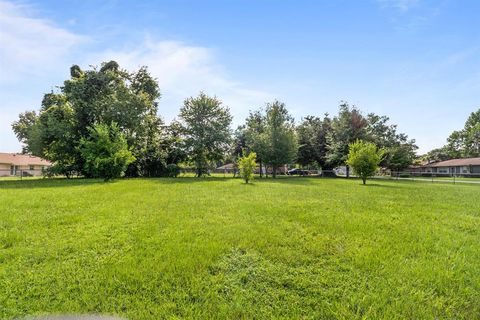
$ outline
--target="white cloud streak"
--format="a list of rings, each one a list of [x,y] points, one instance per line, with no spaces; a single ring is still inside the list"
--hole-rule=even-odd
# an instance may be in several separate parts
[[[87,40],[86,37],[74,34],[64,29],[55,26],[50,22],[46,20],[35,18],[29,16],[29,7],[14,4],[0,0],[0,83],[9,82],[20,79],[24,76],[33,75],[41,75],[58,66],[73,49]]]
[[[160,113],[168,121],[175,117],[185,98],[202,92],[219,97],[231,110],[234,117],[235,124],[239,124],[248,114],[249,109],[257,108],[273,98],[271,94],[250,88],[246,85],[232,80],[224,69],[216,60],[215,51],[209,48],[189,45],[178,41],[160,41],[147,38],[123,50],[109,49],[86,54],[85,49],[91,38],[76,34],[64,28],[57,26],[51,21],[33,16],[31,7],[0,0],[0,97],[2,101],[0,108],[0,151],[20,151],[20,146],[9,126],[19,113],[39,105],[42,94],[57,85],[61,85],[70,65],[76,63],[85,66],[99,64],[103,61],[116,60],[123,68],[134,70],[144,65],[148,66],[153,76],[157,78],[161,89]]]
[[[160,105],[160,111],[169,121],[176,115],[185,98],[196,95],[201,91],[218,97],[231,109],[236,121],[241,122],[247,115],[249,109],[257,108],[273,98],[271,94],[257,90],[253,90],[241,83],[230,80],[223,67],[216,62],[214,50],[204,47],[192,46],[176,41],[155,41],[148,38],[134,50],[127,49],[119,51],[109,50],[89,59],[91,61],[99,61],[116,60],[121,66],[130,70],[137,69],[141,66],[146,65],[153,76],[157,78],[162,94]]]
[[[410,10],[412,8],[416,6],[417,6],[420,1],[421,0],[377,0],[377,1],[381,6],[386,7],[392,7],[402,12],[406,12]]]

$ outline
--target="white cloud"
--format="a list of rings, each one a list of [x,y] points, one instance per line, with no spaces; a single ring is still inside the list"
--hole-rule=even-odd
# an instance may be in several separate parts
[[[74,49],[79,45],[86,42],[87,38],[56,26],[50,21],[35,17],[33,8],[29,6],[0,0],[0,139],[0,151],[20,151],[20,145],[13,133],[10,126],[20,112],[33,109],[39,106],[42,94],[50,90],[53,86],[58,85],[53,79],[57,79],[67,72]]]
[[[157,78],[162,94],[160,105],[160,112],[168,121],[176,115],[185,98],[197,94],[201,91],[211,95],[215,95],[223,101],[225,105],[230,107],[237,123],[242,122],[247,115],[249,109],[257,108],[274,97],[270,94],[262,91],[254,90],[243,84],[230,79],[223,67],[216,62],[214,50],[204,47],[192,46],[176,41],[154,41],[148,38],[133,49],[117,50],[109,50],[91,58],[84,65],[90,64],[94,61],[98,62],[102,61],[115,60],[124,68],[131,70],[138,69],[141,65],[146,65],[153,76]]]
[[[82,36],[74,34],[64,29],[55,26],[49,21],[30,16],[30,8],[26,6],[0,1],[0,82],[10,82],[17,80],[26,75],[38,75],[48,72],[53,68],[58,67],[68,54],[78,45],[84,42],[86,38]]]
[[[401,11],[401,12],[405,12],[418,5],[418,4],[420,0],[377,0],[380,4],[381,6],[386,7],[392,7],[397,9]]]
[[[222,66],[218,63],[213,49],[199,46],[193,46],[177,41],[158,41],[147,38],[121,50],[103,50],[86,54],[84,43],[88,44],[90,38],[76,34],[67,29],[55,25],[52,21],[35,17],[31,7],[0,0],[0,98],[2,102],[0,109],[0,151],[20,151],[20,145],[11,130],[10,125],[20,112],[38,108],[42,94],[61,84],[68,71],[70,65],[77,63],[86,67],[110,60],[116,60],[124,69],[135,70],[144,65],[148,66],[153,76],[157,78],[161,89],[160,114],[168,121],[175,117],[185,98],[202,92],[219,97],[231,110],[237,125],[248,115],[248,109],[257,108],[274,97],[266,92],[252,89],[247,85],[232,80]]]

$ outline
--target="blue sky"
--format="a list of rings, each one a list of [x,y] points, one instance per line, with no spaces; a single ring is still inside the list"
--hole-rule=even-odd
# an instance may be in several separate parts
[[[43,94],[62,84],[72,63],[86,67],[114,59],[130,71],[146,64],[161,86],[160,114],[167,122],[176,116],[184,98],[202,91],[220,97],[233,111],[235,125],[242,123],[250,109],[255,109],[275,98],[285,102],[298,122],[304,115],[336,114],[340,100],[346,100],[363,110],[389,116],[402,132],[417,140],[421,153],[444,144],[450,132],[462,128],[468,114],[480,107],[480,1],[418,0],[298,1],[251,0],[197,1],[96,1],[92,0],[64,1],[0,1],[0,151],[19,152],[20,146],[9,126],[21,111],[38,109]]]

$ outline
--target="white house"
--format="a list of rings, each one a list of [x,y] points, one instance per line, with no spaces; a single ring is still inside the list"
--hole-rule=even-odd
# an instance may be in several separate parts
[[[43,171],[52,165],[50,162],[44,159],[30,155],[13,153],[0,153],[0,176],[41,176],[43,173]]]

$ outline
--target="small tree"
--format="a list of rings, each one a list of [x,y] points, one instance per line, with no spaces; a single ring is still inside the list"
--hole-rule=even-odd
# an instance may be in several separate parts
[[[103,124],[97,125],[89,129],[90,135],[89,139],[81,139],[82,154],[85,164],[84,163],[85,170],[91,177],[102,177],[106,181],[123,176],[129,164],[136,160],[128,148],[127,141],[116,124],[112,122],[111,126]]]
[[[347,165],[351,166],[356,174],[360,176],[365,186],[367,178],[373,176],[378,168],[378,166],[382,159],[385,152],[381,149],[378,149],[374,143],[366,142],[361,140],[357,140],[357,141],[349,145],[349,152],[347,161]]]
[[[251,152],[247,155],[243,155],[238,161],[238,166],[240,169],[240,174],[244,181],[248,184],[250,180],[253,180],[255,170],[256,166],[256,153],[252,152]]]

